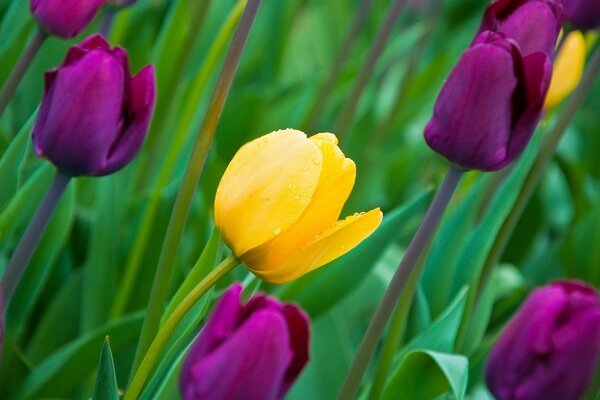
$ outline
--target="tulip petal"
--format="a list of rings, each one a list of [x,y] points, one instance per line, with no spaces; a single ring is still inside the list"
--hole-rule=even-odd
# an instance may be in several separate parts
[[[101,175],[109,174],[122,168],[130,162],[138,153],[146,137],[153,113],[155,104],[156,92],[154,70],[152,65],[148,65],[137,74],[131,81],[131,101],[130,99],[131,109],[129,110],[131,121],[127,129],[112,145],[105,162],[105,166],[102,168]]]
[[[561,47],[556,57],[554,64],[554,69],[550,86],[546,99],[544,107],[548,109],[553,108],[562,102],[562,100],[572,92],[578,84],[583,72],[586,55],[586,46],[583,34],[579,31],[573,31],[567,37]]]
[[[354,185],[356,174],[356,168],[353,161],[346,158],[337,145],[337,140],[333,134],[323,134],[311,136],[310,141],[316,144],[323,155],[323,166],[317,187],[308,207],[295,223],[281,233],[262,245],[242,255],[242,260],[250,265],[260,265],[262,270],[267,270],[278,267],[290,256],[313,240],[316,235],[335,223],[339,217],[345,202],[349,196]]]
[[[290,347],[287,323],[282,314],[269,310],[261,310],[252,315],[223,345],[191,367],[193,378],[190,383],[182,387],[184,400],[217,400],[240,399],[277,400],[281,389],[280,384],[292,358]]]
[[[310,322],[308,315],[300,308],[292,304],[285,304],[283,307],[283,312],[288,325],[288,331],[290,335],[290,346],[293,352],[293,357],[291,362],[285,375],[283,385],[279,394],[282,399],[296,380],[309,360],[309,354]]]
[[[271,283],[285,283],[295,279],[304,274],[324,265],[350,251],[372,233],[380,225],[383,216],[379,208],[360,214],[356,214],[338,222],[317,236],[305,247],[285,260],[277,269],[265,271],[252,268],[252,264],[248,266],[256,275]]]
[[[316,189],[321,174],[323,157],[321,151],[299,131],[289,129],[271,133],[244,145],[236,154],[225,172],[217,190],[215,201],[215,222],[224,239],[235,255],[239,256],[273,238],[295,223],[306,209]]]
[[[527,98],[527,107],[516,123],[508,144],[507,155],[507,159],[511,160],[521,153],[529,142],[541,117],[541,112],[552,75],[552,64],[550,58],[547,54],[539,52],[529,55],[523,59],[524,76],[520,81],[524,81]]]

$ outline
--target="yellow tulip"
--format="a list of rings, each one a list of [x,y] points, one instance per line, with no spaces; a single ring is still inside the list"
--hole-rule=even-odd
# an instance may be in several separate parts
[[[338,221],[341,211],[354,185],[356,170],[354,162],[346,157],[339,148],[336,136],[330,133],[321,133],[308,138],[303,132],[288,129],[270,133],[244,145],[233,158],[225,172],[218,187],[215,200],[215,223],[234,255],[240,260],[257,276],[271,283],[283,283],[288,282],[337,258],[349,251],[370,235],[381,224],[382,214],[379,208]]]
[[[545,108],[549,109],[553,108],[562,102],[575,88],[579,82],[583,73],[586,54],[586,44],[583,34],[579,31],[573,31],[567,36],[556,57],[554,64],[554,69],[550,86],[545,103]]]

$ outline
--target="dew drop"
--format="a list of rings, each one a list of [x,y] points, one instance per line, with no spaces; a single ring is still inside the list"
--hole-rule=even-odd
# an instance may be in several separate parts
[[[313,163],[316,165],[320,165],[321,164],[321,160],[319,159],[313,159]]]
[[[281,233],[282,229],[280,227],[276,227],[274,230],[274,234],[277,235],[279,235]]]

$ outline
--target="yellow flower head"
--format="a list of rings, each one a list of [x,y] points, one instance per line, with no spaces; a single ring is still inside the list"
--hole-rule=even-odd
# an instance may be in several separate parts
[[[583,34],[579,31],[572,31],[565,39],[556,57],[551,83],[545,102],[545,108],[549,109],[553,108],[562,102],[575,88],[579,82],[583,73],[586,54],[586,46]]]
[[[308,138],[303,132],[289,129],[270,133],[244,145],[236,154],[226,170],[218,187],[215,200],[215,222],[225,241],[235,254],[254,274],[271,283],[283,283],[288,282],[331,261],[352,249],[373,232],[381,224],[382,214],[379,208],[338,221],[343,206],[349,196],[355,182],[356,170],[354,162],[346,157],[339,148],[336,136],[330,133],[321,133]]]

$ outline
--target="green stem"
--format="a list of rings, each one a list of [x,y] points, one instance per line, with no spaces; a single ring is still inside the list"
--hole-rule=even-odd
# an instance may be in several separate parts
[[[355,18],[335,60],[332,68],[325,82],[318,91],[314,101],[305,118],[301,125],[305,131],[312,131],[317,123],[321,112],[323,109],[328,94],[334,89],[336,80],[340,74],[343,66],[349,55],[350,51],[360,32],[364,27],[370,10],[374,0],[362,0],[361,4],[356,13]]]
[[[411,275],[395,309],[390,322],[390,327],[382,349],[379,363],[374,378],[369,396],[369,400],[377,400],[382,397],[389,371],[403,334],[405,330],[407,320],[421,277],[422,272],[425,264],[422,256],[414,271]]]
[[[353,120],[359,101],[364,90],[371,77],[377,61],[382,52],[398,18],[403,10],[407,0],[395,0],[388,12],[387,17],[378,33],[378,34],[364,63],[352,91],[344,105],[334,131],[341,140],[347,133],[349,127]]]
[[[111,317],[115,318],[123,314],[135,289],[148,242],[151,236],[157,213],[161,203],[161,197],[164,189],[170,182],[172,175],[181,156],[182,150],[188,138],[188,127],[195,113],[198,101],[219,58],[233,27],[238,20],[243,8],[237,6],[244,3],[240,2],[231,12],[212,45],[194,83],[192,93],[187,97],[186,106],[179,121],[175,136],[169,141],[170,145],[165,158],[164,162],[160,163],[160,171],[153,187],[146,207],[143,214],[141,223],[128,258],[122,283],[119,287],[111,312]],[[162,128],[158,127],[156,133],[162,132]]]
[[[351,400],[356,397],[361,381],[378,343],[402,293],[408,282],[427,244],[434,233],[464,172],[465,171],[450,167],[446,176],[415,235],[409,245],[404,256],[391,281],[371,321],[339,393],[338,400]]]
[[[218,282],[223,277],[239,264],[238,259],[233,256],[229,256],[224,260],[209,274],[200,282],[191,291],[175,309],[168,319],[165,322],[152,342],[138,369],[136,370],[130,385],[125,394],[124,400],[130,400],[138,399],[141,392],[147,379],[153,370],[160,355],[173,332],[186,315],[208,290]]]
[[[544,143],[526,179],[515,203],[510,213],[504,222],[489,253],[481,273],[476,293],[476,298],[480,297],[483,289],[490,277],[494,267],[500,260],[513,233],[515,228],[536,188],[544,175],[544,171],[551,160],[561,139],[565,133],[567,128],[579,109],[600,71],[600,47],[594,54],[579,84],[570,97],[558,118],[556,123]]]
[[[203,122],[199,132],[178,193],[175,202],[169,222],[150,295],[147,312],[142,329],[133,365],[133,371],[138,366],[142,356],[148,348],[158,329],[163,308],[171,281],[178,248],[188,217],[195,191],[213,138],[236,72],[241,55],[259,6],[261,0],[249,0],[243,13],[236,31]]]
[[[18,86],[46,38],[47,37],[42,31],[38,29],[33,37],[29,42],[11,73],[6,80],[3,87],[0,90],[0,117],[3,113],[15,92]]]

